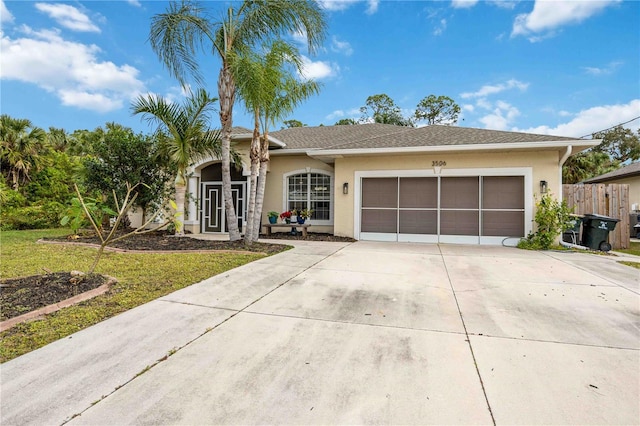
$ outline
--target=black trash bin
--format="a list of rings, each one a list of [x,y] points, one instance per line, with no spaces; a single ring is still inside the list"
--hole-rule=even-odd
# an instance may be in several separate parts
[[[583,219],[582,240],[582,245],[590,248],[594,250],[608,251],[611,250],[611,246],[608,242],[608,233],[616,228],[616,224],[621,220],[605,216],[593,214],[586,214]]]

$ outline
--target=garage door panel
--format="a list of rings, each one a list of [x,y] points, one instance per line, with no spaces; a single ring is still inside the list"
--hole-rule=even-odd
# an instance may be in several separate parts
[[[441,208],[454,209],[473,209],[479,207],[479,177],[443,177],[441,180]]]
[[[437,234],[437,211],[411,210],[400,210],[399,217],[399,232],[402,234]]]
[[[362,207],[367,208],[396,208],[398,201],[398,178],[367,178],[362,180]]]
[[[400,178],[399,208],[437,208],[438,200],[438,185],[437,178],[428,178],[424,177],[410,178],[404,178]]]
[[[477,236],[479,235],[479,211],[460,211],[442,210],[440,216],[441,220],[440,225],[440,235],[454,235]]]
[[[482,236],[501,236],[524,237],[524,211],[483,211],[482,218]]]
[[[498,176],[496,177],[483,177],[483,193],[482,206],[486,209],[524,209],[524,177],[520,176]]]
[[[397,233],[397,210],[363,209],[361,216],[362,220],[361,227],[361,232],[382,233]]]

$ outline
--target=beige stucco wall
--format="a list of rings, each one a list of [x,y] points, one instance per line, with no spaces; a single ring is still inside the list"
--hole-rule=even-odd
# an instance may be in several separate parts
[[[285,210],[284,183],[284,175],[295,171],[305,172],[307,169],[311,171],[316,170],[320,170],[334,174],[333,166],[309,157],[305,155],[297,155],[295,156],[271,156],[270,167],[267,177],[263,210],[263,223],[268,223],[267,212],[274,211],[280,213]],[[308,232],[333,233],[333,226],[314,226],[311,220]],[[286,228],[274,229],[274,232],[287,232]]]
[[[453,154],[379,156],[339,158],[335,160],[335,197],[334,206],[335,214],[334,231],[335,235],[354,237],[354,211],[356,204],[354,199],[355,177],[356,171],[391,170],[433,170],[432,165],[434,161],[447,163],[441,170],[485,169],[490,168],[523,168],[528,167],[532,168],[531,190],[535,197],[539,197],[539,182],[543,180],[547,181],[551,192],[558,195],[560,184],[560,180],[558,163],[560,154],[556,151],[539,151],[535,152]],[[349,194],[344,195],[341,190],[344,182],[349,183]]]
[[[544,180],[548,182],[549,191],[555,195],[559,194],[561,185],[558,163],[561,154],[557,151],[521,151],[504,153],[478,153],[460,154],[448,153],[428,155],[423,154],[366,156],[337,158],[334,165],[309,157],[304,154],[287,156],[281,155],[272,155],[268,174],[263,211],[263,223],[268,223],[267,213],[271,211],[282,212],[285,208],[285,186],[284,177],[287,173],[320,170],[333,174],[333,208],[334,220],[333,225],[314,226],[312,221],[309,231],[332,233],[341,236],[354,237],[354,213],[356,206],[354,199],[356,172],[380,170],[434,170],[432,165],[434,161],[447,163],[441,169],[449,172],[459,170],[501,168],[531,168],[531,192],[535,198],[540,196],[539,181]],[[244,144],[235,148],[243,152],[245,159],[248,146]],[[342,189],[344,183],[349,183],[349,193],[344,195]],[[286,228],[273,230],[287,232]],[[531,205],[535,206],[535,200],[531,200]],[[531,212],[532,218],[536,212]]]

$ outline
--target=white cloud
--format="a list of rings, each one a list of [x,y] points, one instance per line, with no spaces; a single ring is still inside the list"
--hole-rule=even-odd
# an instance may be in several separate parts
[[[462,110],[465,111],[472,112],[476,109],[475,108],[473,105],[469,104],[465,104],[462,106]]]
[[[503,0],[489,0],[489,4],[490,3],[498,7],[503,9],[507,9],[511,10],[515,8],[517,1]]]
[[[13,16],[6,7],[4,0],[0,0],[0,22],[13,22],[14,18]]]
[[[576,114],[573,119],[566,123],[560,124],[554,127],[543,125],[526,129],[521,129],[513,128],[514,131],[572,137],[579,137],[592,134],[593,133],[632,119],[640,115],[640,99],[635,99],[626,104],[619,104],[598,106],[583,110]],[[636,130],[640,125],[640,120],[636,120],[624,126]]]
[[[484,97],[511,89],[517,89],[521,91],[526,91],[530,83],[524,83],[519,81],[515,79],[511,79],[506,82],[495,85],[486,85],[481,87],[478,91],[474,92],[465,92],[460,95],[463,99]]]
[[[320,6],[329,11],[338,11],[345,10],[351,6],[356,3],[356,0],[320,0],[319,2]]]
[[[474,6],[475,6],[478,1],[479,0],[452,0],[450,5],[454,8],[470,8]]]
[[[71,30],[83,32],[100,32],[99,27],[92,23],[89,17],[76,8],[66,4],[56,3],[58,4],[46,3],[36,3],[35,6],[38,10],[46,14],[61,25]]]
[[[291,33],[291,36],[296,43],[303,46],[307,46],[307,35],[306,33],[303,29],[302,31],[298,31]]]
[[[600,68],[596,67],[583,67],[584,70],[589,74],[597,76],[602,75],[606,75],[611,74],[624,63],[616,60],[615,62],[611,62],[604,67]]]
[[[342,11],[347,9],[352,6],[361,2],[363,0],[319,0],[318,2],[322,8],[328,11]],[[365,13],[369,15],[373,14],[377,12],[380,0],[366,0],[367,6]]]
[[[347,56],[349,56],[353,54],[353,49],[350,44],[349,42],[340,40],[335,36],[332,37],[331,49],[332,51],[342,53]]]
[[[300,77],[304,79],[314,79],[316,80],[325,78],[335,76],[339,70],[339,67],[337,65],[322,61],[313,61],[307,57],[301,54],[303,63],[302,70],[300,73]]]
[[[57,92],[64,105],[77,107],[92,110],[103,113],[119,109],[123,107],[123,100],[111,98],[101,93],[91,93],[84,91],[79,91],[66,89],[62,89]]]
[[[87,45],[63,39],[57,31],[50,30],[34,31],[25,25],[20,28],[27,37],[12,39],[4,34],[0,42],[0,78],[31,83],[57,95],[65,105],[102,112],[121,108],[124,101],[144,90],[144,83],[138,79],[139,70],[126,64],[119,66],[109,61],[100,61],[97,56],[101,49],[95,45]]]
[[[139,0],[127,0],[128,3],[134,6],[138,7],[142,7],[142,5]]]
[[[515,107],[504,101],[497,101],[490,114],[488,114],[480,118],[479,121],[483,123],[487,129],[500,130],[506,130],[516,117],[520,115],[519,110]]]
[[[515,19],[511,36],[514,37],[519,35],[528,36],[530,41],[534,42],[551,35],[553,35],[553,31],[565,25],[579,23],[596,14],[612,4],[620,2],[621,0],[576,1],[568,0],[553,0],[555,1],[536,0],[532,12],[528,14],[520,14]],[[546,35],[535,35],[540,33],[546,33]]]
[[[379,0],[368,0],[367,2],[368,4],[367,9],[365,12],[366,14],[371,15],[377,12],[379,4]]]
[[[326,116],[326,120],[331,120],[343,118],[358,118],[361,114],[360,109],[358,108],[353,108],[347,111],[343,110],[336,110]]]
[[[451,0],[451,5],[453,8],[460,9],[471,8],[475,6],[478,2],[478,0]],[[487,0],[487,4],[488,3],[503,9],[514,9],[517,1],[513,0]]]
[[[433,32],[433,35],[438,36],[439,36],[443,33],[447,26],[447,22],[444,18],[440,20],[439,24],[440,25],[436,27]]]

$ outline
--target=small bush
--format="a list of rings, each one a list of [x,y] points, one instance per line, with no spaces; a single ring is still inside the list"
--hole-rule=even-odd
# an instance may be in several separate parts
[[[573,212],[568,207],[564,201],[560,202],[549,193],[543,195],[539,202],[536,203],[537,209],[535,217],[537,228],[535,233],[530,233],[526,239],[521,240],[518,244],[518,248],[534,250],[547,250],[551,248],[562,231],[569,229],[573,226],[571,214]]]
[[[3,208],[0,214],[0,229],[5,230],[44,229],[58,227],[61,215],[65,208],[63,205],[57,202],[45,202],[41,204],[22,207]]]

